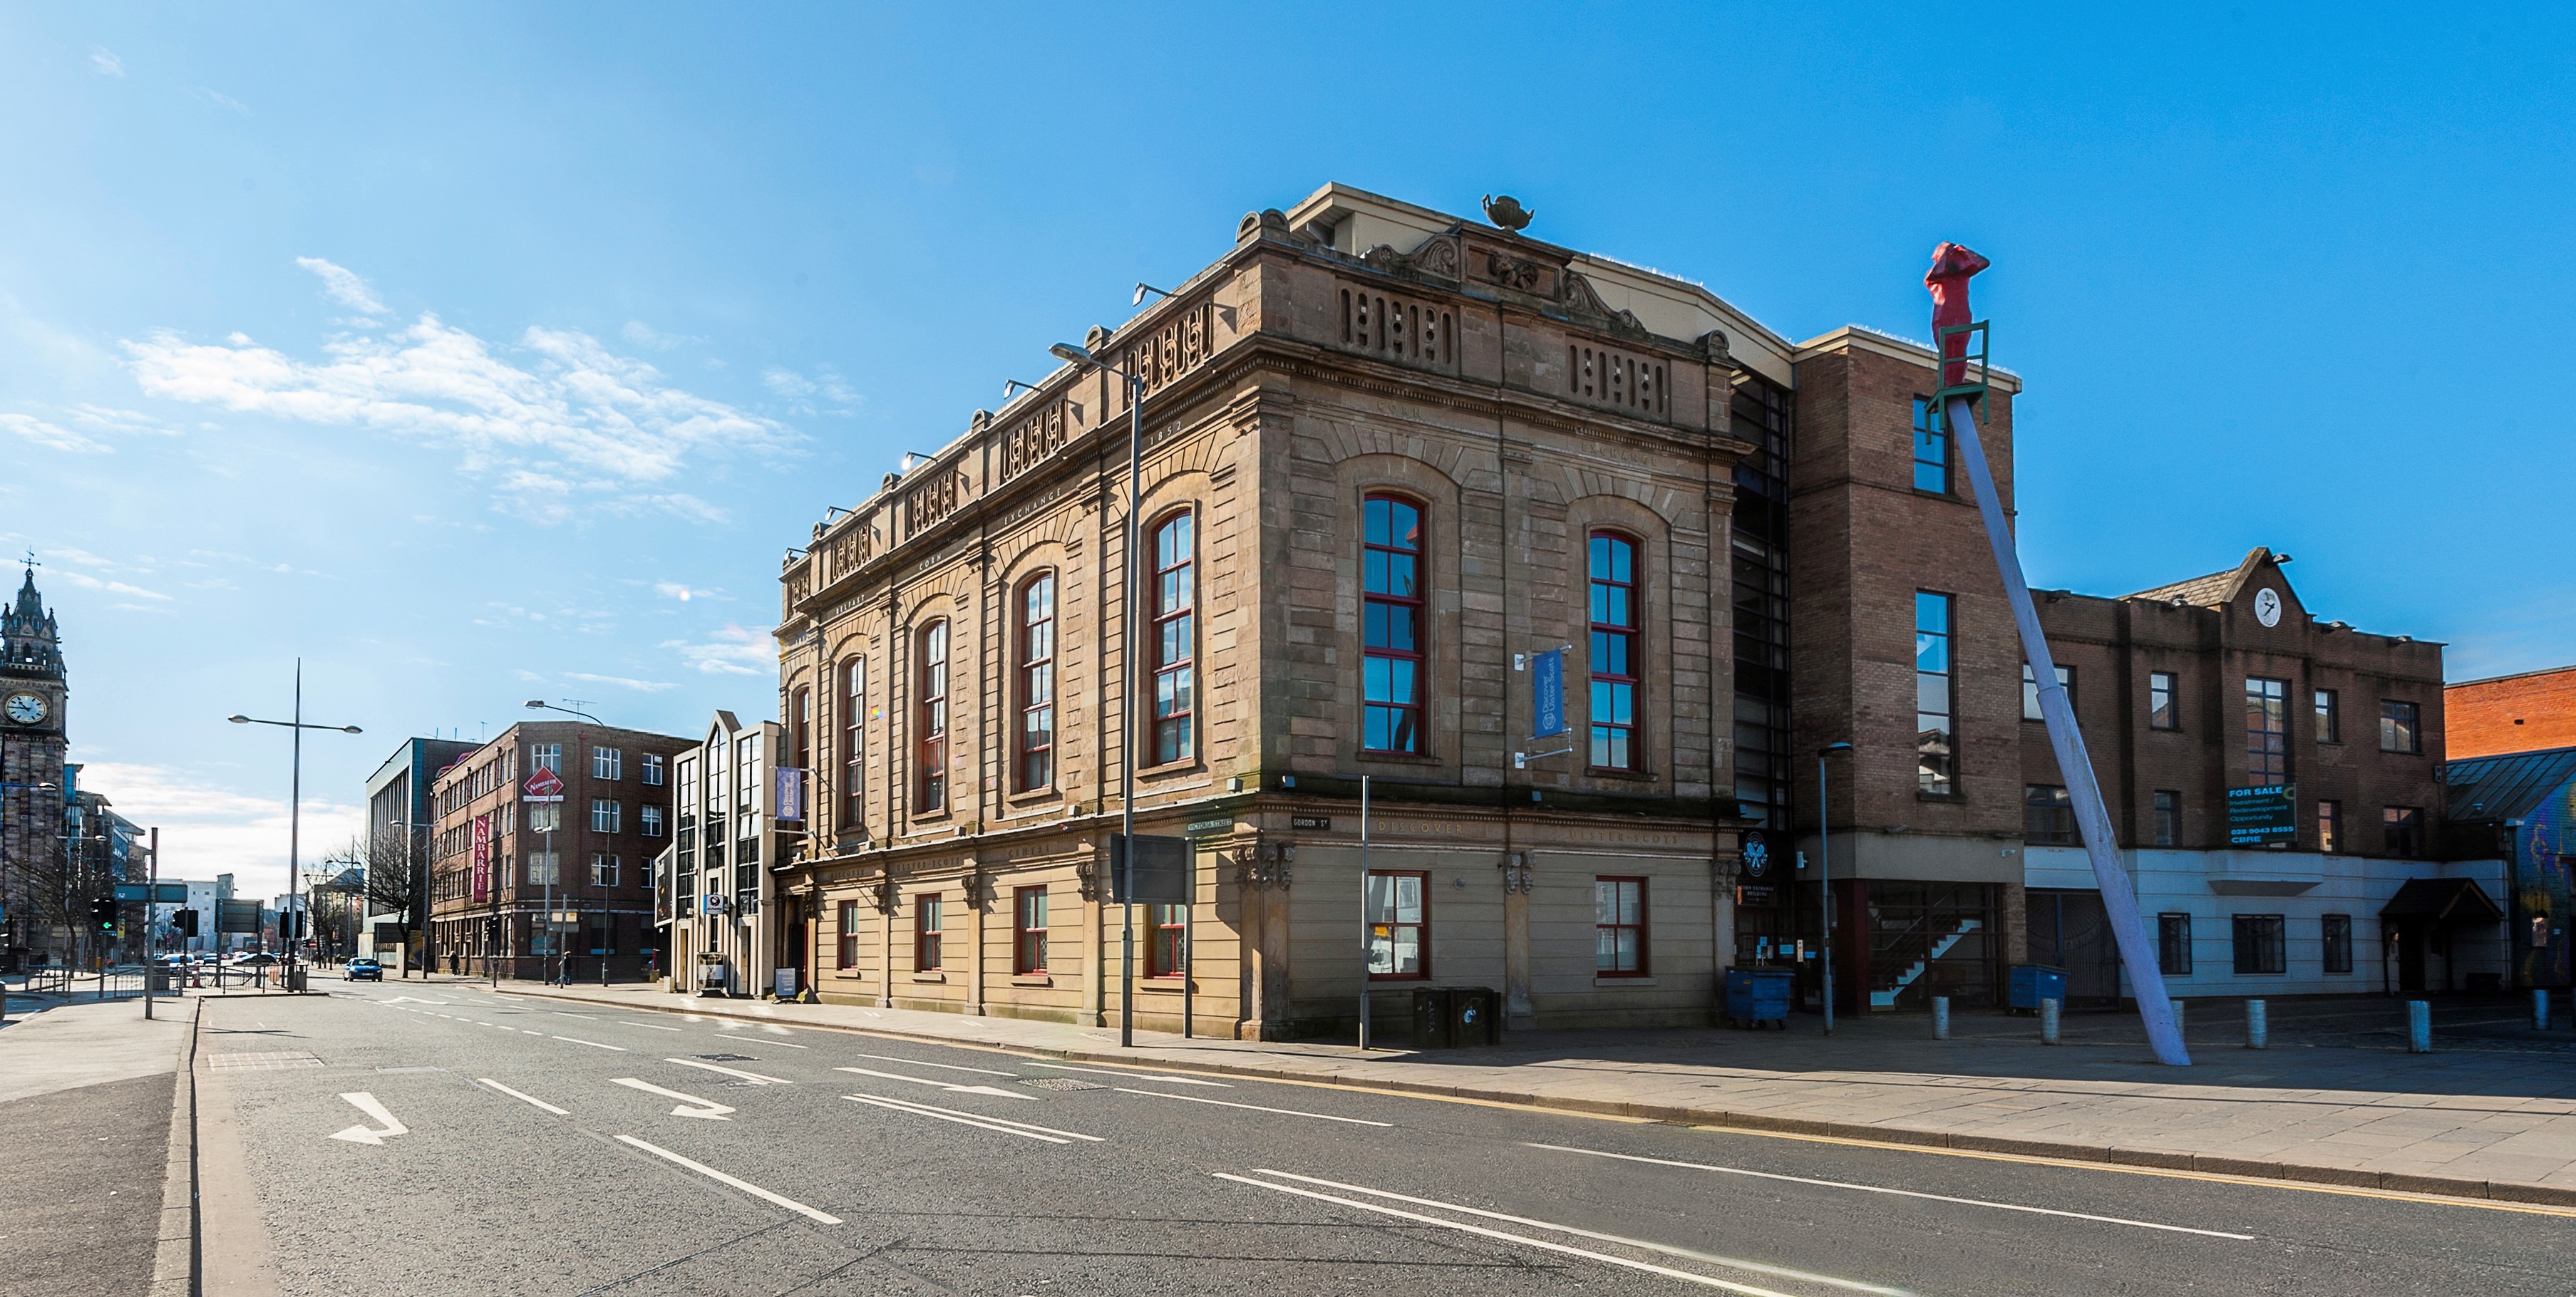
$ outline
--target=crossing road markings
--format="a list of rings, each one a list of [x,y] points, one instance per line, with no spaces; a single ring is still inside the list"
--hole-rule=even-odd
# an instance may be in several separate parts
[[[2241,1241],[2252,1241],[2256,1236],[2124,1218],[1839,1181],[1821,1179],[1708,1164],[1601,1151],[1533,1142],[1524,1146],[1558,1152],[1816,1186],[2013,1211]]]
[[[1254,1173],[1305,1183],[1569,1234],[1806,1283],[1814,1283],[1882,1297],[1906,1297],[1906,1290],[1632,1238],[1440,1201],[1275,1170],[1256,1168]]]
[[[864,1053],[856,1053],[855,1056],[881,1061],[887,1061],[981,1075],[1017,1078],[1017,1073],[927,1062],[913,1059]]]
[[[338,1096],[378,1123],[379,1127],[354,1126],[330,1135],[331,1139],[380,1147],[386,1138],[408,1134],[410,1129],[393,1116],[370,1092],[352,1092]]]
[[[1066,1144],[1073,1141],[1106,1142],[1102,1137],[1055,1129],[993,1117],[881,1097],[852,1094],[841,1096],[847,1100],[903,1112],[1056,1144]]]
[[[1391,1128],[1393,1123],[1309,1112],[1268,1107],[1166,1092],[1141,1090],[1122,1087],[1110,1087],[1117,1093],[1163,1098],[1285,1115],[1289,1115],[1385,1128]]]
[[[897,1080],[939,1088],[950,1092],[995,1095],[1022,1101],[1038,1101],[1036,1096],[1020,1094],[989,1085],[972,1086],[842,1065],[835,1069],[861,1075]]]
[[[1087,1068],[1029,1060],[1029,1065],[1057,1070],[1116,1076],[1133,1080],[1150,1080],[1170,1083],[1221,1088],[1234,1088],[1227,1083],[1196,1078],[1121,1069]]]
[[[618,1052],[630,1052],[622,1047],[555,1035],[553,1039],[590,1046],[596,1048]],[[540,1034],[534,1032],[530,1032],[526,1034]]]
[[[475,1078],[477,1083],[495,1090],[555,1115],[569,1115],[568,1110],[535,1098],[489,1078]]]
[[[822,1223],[835,1225],[843,1223],[841,1219],[712,1168],[681,1155],[632,1136],[621,1134],[615,1137],[618,1141],[699,1173],[719,1182]]]
[[[1793,1297],[1785,1293],[1518,1234],[1402,1210],[1371,1202],[1215,1171],[1215,1178],[1372,1212],[1680,1280],[1749,1297]],[[1801,1278],[1891,1297],[1902,1297],[1904,1290],[1861,1285],[1800,1272],[1788,1272]],[[1670,1254],[1681,1251],[1619,1239],[1621,1243]],[[1597,1238],[1609,1238],[1562,1226],[1540,1225],[1545,1228]],[[1746,1267],[1769,1273],[1773,1268],[1746,1263]],[[1444,1203],[1436,1203],[1447,1210],[1467,1211]],[[1427,1202],[1390,1195],[1404,1201]],[[1261,1174],[1285,1175],[1279,1172],[1265,1171]],[[1711,1259],[1714,1264],[1729,1264],[1722,1260]]]
[[[793,1084],[788,1080],[693,1060],[676,1058],[665,1058],[666,1062],[733,1076],[757,1085]]]
[[[635,1078],[613,1078],[614,1084],[681,1100],[688,1106],[674,1108],[671,1115],[712,1120],[729,1120],[728,1114],[736,1112],[735,1108],[676,1091],[652,1085]]]

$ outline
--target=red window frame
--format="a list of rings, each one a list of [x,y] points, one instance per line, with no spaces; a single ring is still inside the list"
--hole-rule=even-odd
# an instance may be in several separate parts
[[[1184,508],[1166,516],[1153,527],[1154,561],[1150,659],[1153,670],[1149,765],[1163,765],[1194,758],[1194,661],[1195,633],[1194,512]]]
[[[1651,975],[1650,952],[1650,920],[1648,880],[1642,876],[1596,876],[1596,978],[1643,978]],[[1622,969],[1616,967],[1617,934],[1633,931],[1634,968]],[[1603,922],[1602,889],[1606,886],[1614,888],[1607,922]],[[1601,968],[1601,955],[1606,950],[1613,952],[1612,967]],[[1633,911],[1627,907],[1626,898],[1631,887],[1633,891]],[[1622,917],[1633,913],[1633,923]]]
[[[845,970],[858,967],[858,935],[856,931],[860,908],[860,902],[845,900],[838,903],[836,922],[836,968]]]
[[[941,972],[943,907],[941,894],[925,893],[915,898],[914,972]]]
[[[918,731],[916,740],[918,803],[915,814],[934,814],[946,810],[947,774],[948,668],[950,624],[943,618],[926,625],[917,638],[919,656],[916,674],[920,690],[917,705]]]
[[[1638,541],[1624,532],[1596,529],[1587,535],[1587,612],[1590,636],[1587,761],[1591,769],[1633,773],[1642,766],[1636,711],[1641,675],[1637,658],[1640,638],[1636,572]],[[1620,580],[1615,562],[1605,567],[1603,557],[1624,553],[1626,578]],[[1626,670],[1604,670],[1605,659],[1612,659]],[[1603,720],[1604,710],[1625,719]],[[1620,704],[1604,708],[1605,699]],[[1603,551],[1604,543],[1618,548]]]
[[[1401,933],[1409,929],[1413,932],[1416,968],[1412,971],[1367,972],[1369,982],[1426,981],[1433,975],[1428,940],[1432,891],[1429,871],[1368,870],[1364,880],[1364,896],[1368,884],[1380,879],[1388,880],[1386,917],[1382,923],[1371,895],[1366,906],[1367,939],[1374,945],[1378,928],[1386,927],[1391,966],[1395,961],[1393,952],[1402,948]],[[1400,920],[1402,890],[1396,880],[1413,879],[1418,889],[1417,917],[1410,921]]]
[[[1014,933],[1014,975],[1043,975],[1048,973],[1048,889],[1043,886],[1015,888],[1013,895]]]
[[[1180,904],[1147,904],[1146,909],[1147,939],[1147,978],[1176,979],[1183,977],[1184,950],[1186,935],[1186,907]]]
[[[1371,493],[1363,496],[1362,607],[1362,750],[1418,756],[1426,750],[1422,716],[1425,705],[1427,662],[1423,646],[1425,626],[1425,557],[1422,539],[1428,509],[1419,501],[1394,493]],[[1394,644],[1392,631],[1400,617],[1410,623],[1410,648]],[[1411,528],[1399,534],[1397,509],[1410,511]],[[1395,574],[1408,564],[1411,576],[1400,583]]]
[[[1034,574],[1021,584],[1016,604],[1020,623],[1016,639],[1019,661],[1017,676],[1021,720],[1017,735],[1016,791],[1029,792],[1052,787],[1055,775],[1053,756],[1055,728],[1055,572],[1048,570]],[[1043,591],[1043,607],[1035,605]]]
[[[842,664],[843,710],[842,764],[843,770],[841,790],[842,821],[839,827],[844,832],[860,829],[864,825],[863,794],[864,728],[866,719],[864,658],[854,655]]]

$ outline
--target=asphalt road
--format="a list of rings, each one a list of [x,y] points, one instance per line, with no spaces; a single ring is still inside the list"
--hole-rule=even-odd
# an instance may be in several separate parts
[[[2436,1293],[2576,1293],[2576,1211],[2462,1203],[1705,1130],[1310,1085],[1054,1065],[994,1051],[641,1012],[563,1009],[465,986],[332,986],[330,997],[209,1002],[205,1045],[239,1127],[283,1293],[774,1294],[1559,1294],[1716,1292],[1794,1294]]]

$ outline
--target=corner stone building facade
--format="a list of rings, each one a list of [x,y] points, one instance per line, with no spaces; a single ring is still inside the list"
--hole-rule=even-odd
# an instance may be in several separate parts
[[[1190,838],[1196,888],[1187,910],[1139,907],[1137,1024],[1180,1026],[1182,928],[1198,1032],[1263,1039],[1350,1033],[1365,975],[1378,1022],[1401,1019],[1414,986],[1490,986],[1513,1027],[1707,1022],[1728,965],[1791,962],[1801,919],[1793,869],[1791,677],[1810,673],[1840,712],[1880,711],[1912,795],[1911,602],[1853,590],[1854,532],[1866,523],[1927,571],[1881,584],[1978,592],[1995,580],[1966,508],[1894,488],[1902,507],[1948,511],[1921,545],[1861,478],[1906,479],[1906,394],[1931,389],[1928,349],[1850,328],[1795,346],[1692,283],[1337,185],[1296,206],[1245,216],[1231,252],[1087,350],[1145,385],[1138,832]],[[1115,1023],[1120,914],[1102,896],[1119,812],[1129,389],[1096,366],[1069,366],[824,525],[782,572],[783,763],[816,771],[809,851],[781,865],[778,949],[825,1000]],[[1838,516],[1811,544],[1842,627],[1790,662],[1789,532]],[[1975,769],[2016,765],[2014,723],[1980,717],[1961,738]],[[1564,734],[1535,738],[1538,664],[1562,649]],[[1980,643],[1976,687],[2008,701],[2017,654]],[[1792,503],[1792,420],[1851,464],[1808,463]],[[1986,842],[1972,885],[2018,881],[2018,861]],[[1998,376],[1994,457],[2008,464],[2011,382]],[[1362,779],[1371,800],[1363,901]],[[2019,812],[2007,802],[1990,828],[2010,836]]]

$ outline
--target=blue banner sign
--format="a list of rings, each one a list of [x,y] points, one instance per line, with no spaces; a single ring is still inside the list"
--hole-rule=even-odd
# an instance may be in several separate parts
[[[1563,675],[1563,649],[1553,649],[1533,655],[1532,679],[1534,724],[1532,738],[1544,738],[1566,733]]]
[[[799,768],[779,767],[774,769],[773,818],[781,821],[802,822],[805,818],[806,771]]]

